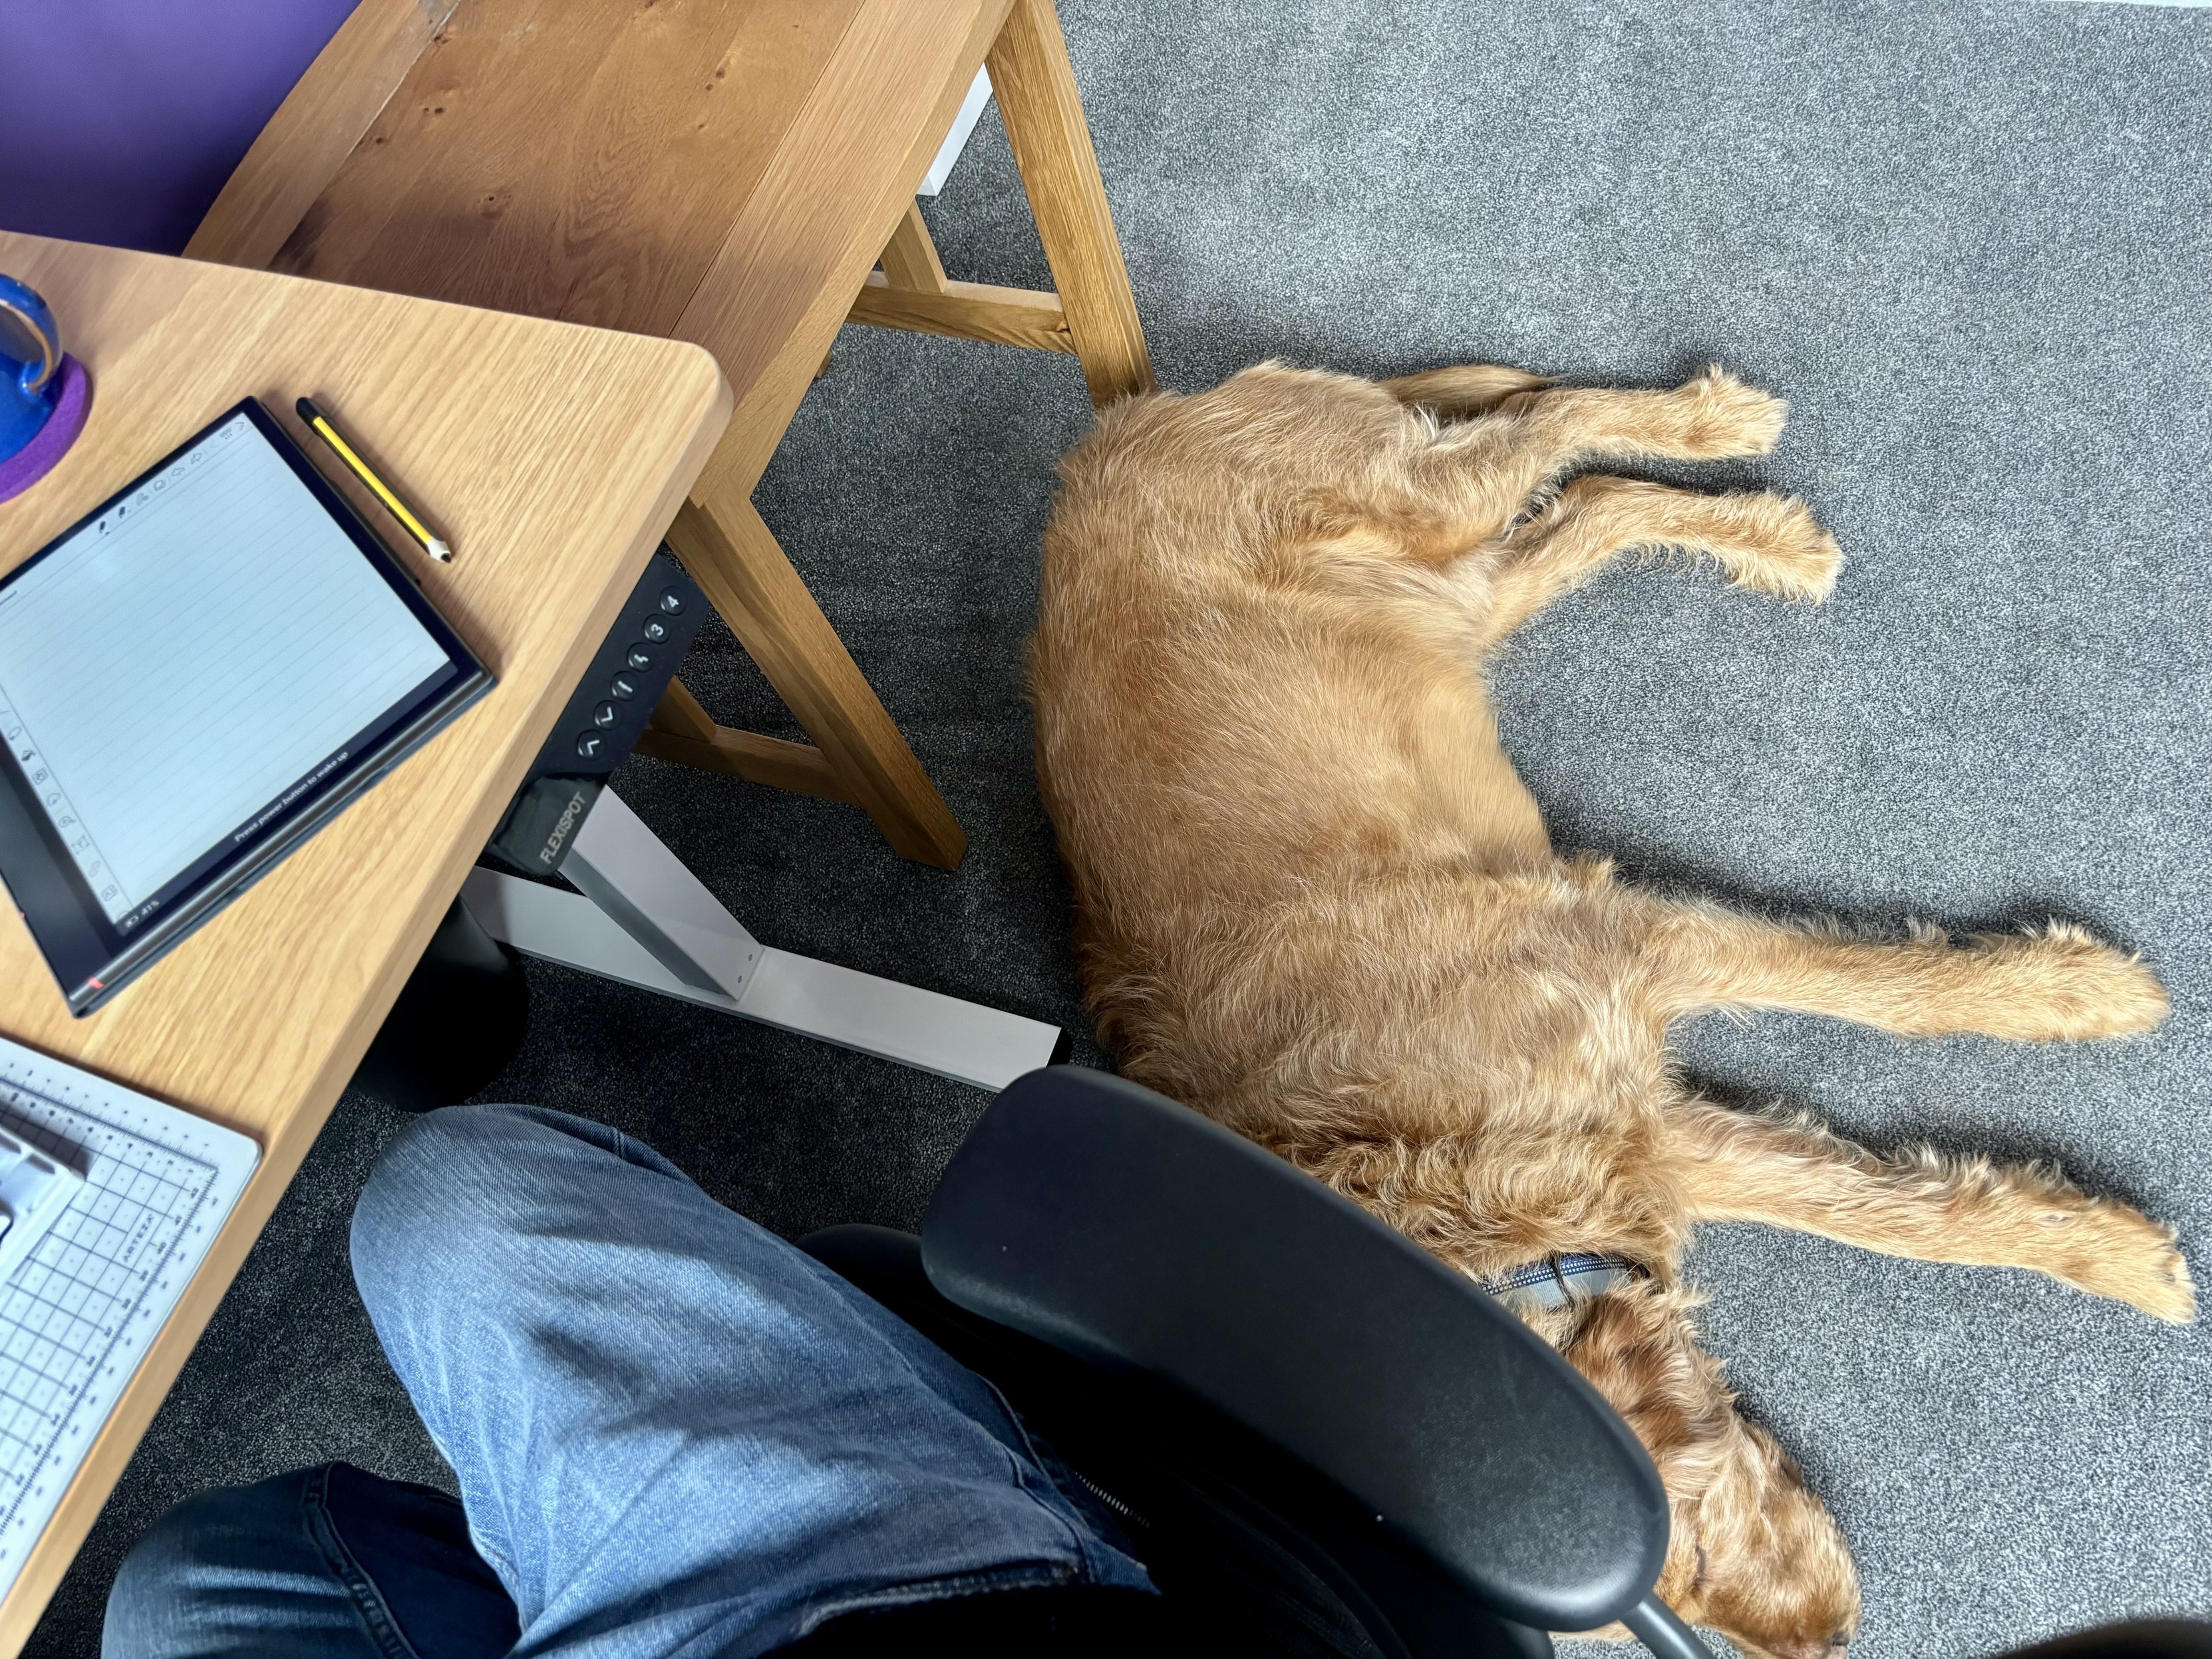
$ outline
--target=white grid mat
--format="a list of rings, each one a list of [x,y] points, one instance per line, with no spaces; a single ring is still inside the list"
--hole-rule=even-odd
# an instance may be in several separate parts
[[[85,1176],[86,1186],[0,1289],[0,1594],[10,1586],[123,1389],[206,1253],[258,1160],[258,1150],[246,1138],[0,1038],[0,1125]]]

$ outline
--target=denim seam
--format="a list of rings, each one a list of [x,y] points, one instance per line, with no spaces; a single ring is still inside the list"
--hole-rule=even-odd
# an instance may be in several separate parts
[[[331,1466],[325,1465],[313,1472],[302,1493],[302,1508],[307,1529],[334,1576],[347,1591],[368,1637],[387,1659],[422,1659],[403,1633],[380,1590],[346,1545],[329,1507],[328,1493]]]
[[[989,1392],[1011,1425],[1026,1457],[1012,1456],[1018,1471],[1018,1486],[1036,1504],[1053,1516],[1070,1534],[1083,1578],[1094,1582],[1100,1577],[1103,1562],[1097,1559],[1097,1551],[1109,1547],[1091,1532],[1072,1499],[1060,1487],[1044,1456],[1039,1451],[1027,1424],[994,1382],[976,1373],[977,1378]],[[1045,1501],[1044,1492],[1058,1500],[1057,1505]],[[1043,1491],[1036,1489],[1041,1480]]]
[[[982,1385],[1018,1442],[1018,1450],[975,1418],[969,1418],[997,1446],[1012,1475],[1014,1488],[1059,1527],[1071,1549],[1077,1576],[1085,1583],[1099,1582],[1104,1564],[1098,1553],[1111,1547],[1093,1535],[1036,1449],[1028,1427],[996,1384],[972,1370],[968,1374]],[[954,1412],[968,1414],[939,1392],[935,1381],[923,1374],[899,1346],[872,1330],[870,1334],[887,1349],[915,1382]],[[839,1292],[866,1300],[866,1294],[828,1267],[811,1262],[823,1281]]]
[[[830,1621],[853,1613],[928,1604],[981,1594],[1013,1589],[1055,1588],[1079,1579],[1079,1570],[1062,1564],[1034,1560],[1006,1562],[994,1566],[892,1585],[813,1603],[803,1611],[798,1628],[800,1638],[809,1636]]]
[[[1069,1504],[1037,1455],[1026,1427],[996,1385],[972,1370],[969,1374],[982,1384],[1019,1440],[1018,1450],[976,1419],[969,1418],[997,1446],[1013,1477],[1014,1488],[1060,1527],[1072,1551],[1078,1571],[1085,1581],[1097,1578],[1098,1569],[1086,1530],[1073,1516],[1063,1512],[1036,1490],[1038,1480],[1062,1506]],[[951,1409],[965,1416],[958,1406],[939,1393],[933,1379],[925,1376],[895,1342],[884,1342],[910,1377]]]
[[[465,1531],[472,1547],[514,1598],[514,1586],[518,1581],[511,1559],[479,1529],[466,1502],[465,1489],[462,1506]],[[434,1447],[449,1466],[457,1469],[460,1467],[454,1452],[434,1431],[430,1435]]]

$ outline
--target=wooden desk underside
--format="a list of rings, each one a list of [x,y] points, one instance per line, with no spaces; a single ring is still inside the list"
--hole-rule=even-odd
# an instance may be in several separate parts
[[[714,352],[734,390],[736,415],[701,488],[749,494],[904,210],[1006,14],[1006,0],[459,0],[437,26],[394,0],[386,36],[339,37],[272,121],[234,183],[187,252],[326,280],[694,342]]]

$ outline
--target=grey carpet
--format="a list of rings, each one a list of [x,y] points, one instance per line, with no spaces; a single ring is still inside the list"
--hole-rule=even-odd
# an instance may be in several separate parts
[[[2153,1038],[2033,1051],[1974,1039],[1915,1044],[1807,1018],[1705,1024],[1681,1034],[1694,1072],[1734,1096],[1809,1103],[1850,1133],[2047,1158],[2177,1224],[2202,1276],[2212,1264],[2207,700],[2212,686],[2205,386],[2212,382],[2212,15],[2094,5],[1504,0],[1468,7],[1310,0],[1068,0],[1066,22],[1152,347],[1170,385],[1194,389],[1267,355],[1378,374],[1468,359],[1510,362],[1592,381],[1665,384],[1715,358],[1792,399],[1795,424],[1772,461],[1732,473],[1809,496],[1853,561],[1826,609],[1785,609],[1695,571],[1621,569],[1528,628],[1495,673],[1506,738],[1565,846],[1602,848],[1648,879],[1885,926],[1913,914],[1960,926],[2072,916],[2147,954],[2175,992],[2175,1018]],[[1031,782],[1018,672],[1054,457],[1085,423],[1073,364],[1013,351],[848,330],[759,495],[762,505],[975,839],[957,875],[901,865],[852,811],[636,761],[623,792],[765,940],[1077,1025],[1060,878]],[[1712,1228],[1696,1249],[1711,1344],[1840,1517],[1864,1571],[1866,1656],[1971,1655],[2126,1613],[2212,1609],[2212,1340],[2020,1273],[1910,1265],[1760,1228]],[[491,1091],[599,1115],[651,1138],[731,1201],[787,1233],[849,1218],[910,1224],[981,1095],[635,993],[542,970],[527,1051]],[[228,1298],[30,1649],[41,1656],[94,1651],[100,1595],[123,1547],[162,1505],[192,1490],[331,1455],[430,1479],[441,1472],[368,1334],[343,1268],[343,1218],[391,1116],[349,1097]],[[1046,276],[996,118],[989,118],[931,217],[957,275],[1040,284]],[[720,715],[790,728],[726,635],[702,643],[692,681]]]

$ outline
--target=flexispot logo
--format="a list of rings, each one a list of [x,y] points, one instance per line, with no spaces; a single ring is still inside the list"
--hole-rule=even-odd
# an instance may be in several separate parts
[[[562,848],[573,830],[586,803],[584,793],[579,790],[573,793],[556,821],[550,836],[538,856],[549,869],[557,866]]]

